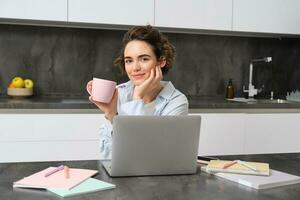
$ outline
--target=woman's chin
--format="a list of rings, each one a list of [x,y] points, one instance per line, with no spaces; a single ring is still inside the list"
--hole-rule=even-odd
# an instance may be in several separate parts
[[[133,82],[135,86],[137,86],[141,85],[144,81],[145,80],[132,80],[132,82]]]

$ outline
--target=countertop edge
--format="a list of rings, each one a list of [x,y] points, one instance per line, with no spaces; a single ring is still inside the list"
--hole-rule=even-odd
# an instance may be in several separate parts
[[[230,114],[241,113],[258,114],[279,113],[296,113],[294,114],[300,113],[300,109],[280,109],[276,108],[268,109],[237,109],[239,108],[233,109],[232,108],[218,109],[208,108],[204,109],[198,108],[200,109],[189,109],[189,114],[194,114],[219,113]],[[5,109],[0,109],[0,114],[102,114],[104,113],[100,110],[95,108],[96,109],[18,109],[9,108]]]

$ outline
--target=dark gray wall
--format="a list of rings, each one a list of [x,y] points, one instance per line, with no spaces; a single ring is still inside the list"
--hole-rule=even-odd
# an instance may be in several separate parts
[[[117,68],[111,64],[119,52],[122,36],[126,31],[79,29],[30,26],[0,25],[0,84],[1,92],[4,96],[8,84],[14,76],[21,76],[25,78],[32,78],[36,83],[35,91],[36,95],[53,95],[57,94],[78,95],[87,95],[85,88],[86,82],[93,77],[97,77],[115,80],[119,83],[126,81],[126,76],[122,76]],[[166,34],[177,50],[176,63],[164,79],[172,81],[175,86],[188,96],[196,97],[223,97],[228,79],[232,77],[237,96],[242,96],[242,85],[248,85],[249,67],[250,59],[268,56],[273,56],[273,62],[254,65],[254,85],[258,87],[264,85],[264,89],[260,96],[268,96],[272,89],[276,96],[285,96],[286,92],[300,88],[300,39],[294,38],[259,38],[185,34]]]

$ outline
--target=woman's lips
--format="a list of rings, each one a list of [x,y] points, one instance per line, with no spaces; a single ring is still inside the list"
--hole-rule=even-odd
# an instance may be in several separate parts
[[[135,79],[139,79],[143,78],[145,74],[136,74],[131,76]]]

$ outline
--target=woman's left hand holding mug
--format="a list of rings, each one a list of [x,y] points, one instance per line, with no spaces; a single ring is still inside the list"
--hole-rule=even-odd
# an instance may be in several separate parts
[[[92,80],[87,83],[87,87],[86,87],[88,92],[91,96],[89,96],[89,100],[96,105],[99,109],[103,111],[105,115],[105,118],[112,122],[113,117],[116,115],[117,111],[117,106],[118,94],[118,90],[116,87],[113,96],[110,102],[108,103],[104,103],[97,101],[94,100],[92,96],[92,87],[93,80]]]

